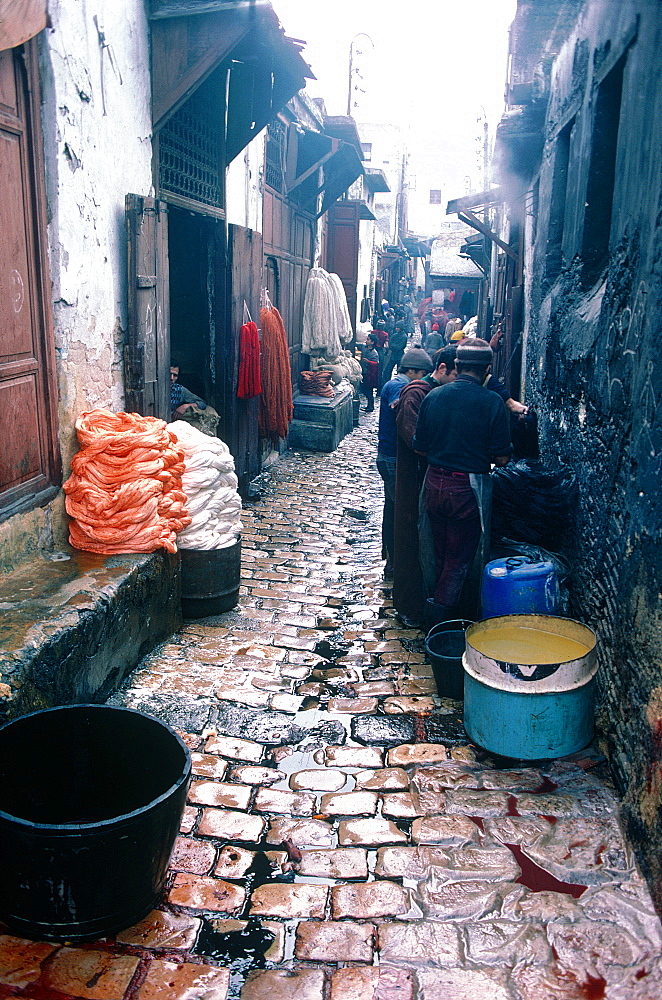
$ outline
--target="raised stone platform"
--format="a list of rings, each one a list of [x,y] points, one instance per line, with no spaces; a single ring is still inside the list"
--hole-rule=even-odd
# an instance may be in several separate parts
[[[70,703],[103,702],[145,655],[181,625],[181,606],[179,556],[164,553],[100,556],[68,548],[58,559],[37,558],[0,579],[0,720],[43,708]]]
[[[330,452],[334,451],[344,436],[353,430],[353,395],[351,389],[343,386],[336,389],[333,397],[329,398],[304,394],[295,391],[293,398],[294,413],[288,436],[288,445],[293,448],[304,448],[317,451]]]

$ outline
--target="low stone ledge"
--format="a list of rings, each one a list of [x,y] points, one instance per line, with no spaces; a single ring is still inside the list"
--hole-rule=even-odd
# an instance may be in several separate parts
[[[104,701],[155,645],[181,626],[181,605],[179,556],[163,553],[104,556],[68,549],[59,561],[40,556],[0,579],[0,721],[36,710],[63,704]]]

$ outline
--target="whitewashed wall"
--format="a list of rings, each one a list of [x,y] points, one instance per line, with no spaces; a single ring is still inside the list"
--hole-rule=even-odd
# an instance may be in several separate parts
[[[152,157],[148,26],[143,0],[113,0],[112,4],[83,0],[49,0],[51,27],[41,37],[42,118],[49,221],[49,249],[60,400],[60,436],[65,465],[76,447],[72,421],[84,410],[100,406],[120,410],[124,405],[122,349],[126,323],[126,243],[124,204],[126,193],[150,194]]]

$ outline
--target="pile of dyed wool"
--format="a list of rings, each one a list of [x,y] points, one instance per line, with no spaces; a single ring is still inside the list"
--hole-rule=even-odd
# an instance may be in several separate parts
[[[81,550],[105,554],[152,552],[160,548],[173,552],[177,551],[176,534],[190,522],[186,507],[186,497],[182,489],[184,454],[163,420],[133,413],[115,413],[100,409],[82,413],[75,425],[81,448],[71,462],[72,474],[63,486],[66,497],[66,509],[71,518],[69,539],[72,546]]]
[[[181,549],[207,550],[224,548],[236,543],[241,531],[241,500],[237,492],[237,478],[234,471],[234,461],[226,444],[218,438],[208,436],[184,421],[175,421],[167,426],[184,452],[185,470],[182,479],[182,486],[187,499],[187,509],[191,519],[190,525],[180,532],[177,542]]]

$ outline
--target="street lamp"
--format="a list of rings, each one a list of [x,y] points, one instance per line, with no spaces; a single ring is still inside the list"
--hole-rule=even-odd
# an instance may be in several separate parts
[[[368,40],[374,51],[374,43],[371,37],[367,33],[361,32],[355,35],[350,43],[349,52],[349,73],[348,88],[347,115],[351,116],[353,106],[352,99],[352,93],[353,89],[359,90],[358,85],[354,86],[353,79],[355,76],[363,80],[363,76],[359,72],[355,65],[355,57],[360,57],[364,55],[365,49],[356,45],[357,39],[363,38]],[[354,101],[354,107],[358,106],[358,102]],[[365,94],[365,89],[360,91]]]

